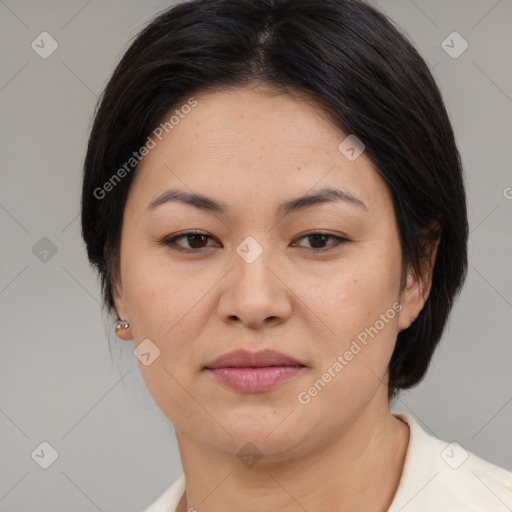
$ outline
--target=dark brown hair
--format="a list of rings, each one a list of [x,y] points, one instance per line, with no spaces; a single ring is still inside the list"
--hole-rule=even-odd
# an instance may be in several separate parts
[[[271,85],[283,91],[297,91],[315,99],[344,133],[356,135],[365,145],[365,151],[391,190],[400,237],[404,265],[419,273],[425,241],[439,235],[429,227],[434,220],[442,229],[429,297],[416,320],[399,334],[389,367],[389,396],[416,384],[424,377],[433,353],[440,339],[455,297],[460,291],[466,275],[468,226],[462,168],[451,125],[439,90],[425,62],[411,44],[383,14],[364,2],[350,0],[193,0],[179,4],[160,13],[134,40],[117,66],[98,103],[84,166],[82,205],[82,234],[91,264],[99,271],[105,304],[110,313],[115,311],[113,287],[119,268],[120,235],[125,202],[136,168],[127,171],[107,194],[103,187],[145,142],[164,115],[201,91],[213,87],[233,87],[262,83]]]

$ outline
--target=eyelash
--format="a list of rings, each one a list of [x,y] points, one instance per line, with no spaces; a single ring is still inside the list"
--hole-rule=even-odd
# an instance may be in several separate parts
[[[197,235],[201,235],[211,239],[212,237],[208,234],[197,231],[189,231],[184,233],[170,237],[167,237],[160,241],[161,245],[165,246],[177,251],[189,253],[195,253],[202,252],[209,247],[208,246],[197,249],[188,249],[175,244],[176,240],[190,236]],[[314,231],[301,236],[299,239],[308,238],[315,236],[322,236],[335,239],[335,243],[331,244],[325,248],[318,249],[312,248],[313,251],[319,253],[328,251],[338,246],[343,243],[351,241],[349,239],[328,233]]]

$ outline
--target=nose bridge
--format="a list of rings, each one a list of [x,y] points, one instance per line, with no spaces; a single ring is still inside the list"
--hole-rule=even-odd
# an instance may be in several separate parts
[[[268,286],[270,280],[274,279],[272,272],[269,268],[273,259],[271,250],[268,246],[264,247],[262,243],[258,239],[262,241],[263,236],[254,235],[256,236],[248,235],[236,248],[235,268],[237,266],[236,279],[248,284],[259,289],[264,286]]]
[[[226,320],[236,318],[247,325],[252,327],[259,326],[268,319],[274,320],[278,319],[283,320],[290,314],[291,308],[283,282],[275,276],[278,272],[271,249],[262,245],[257,239],[257,235],[247,237],[236,246],[233,262],[234,270],[227,292],[223,296],[219,305],[219,314]]]
[[[268,258],[268,247],[264,250],[262,239],[263,235],[254,235],[256,236],[249,235],[240,242],[236,248],[236,252],[241,259],[247,264],[251,264],[258,260],[263,253],[266,252]]]

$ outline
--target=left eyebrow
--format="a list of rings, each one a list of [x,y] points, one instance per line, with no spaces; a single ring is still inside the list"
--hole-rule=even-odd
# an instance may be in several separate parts
[[[332,188],[325,188],[316,193],[302,196],[283,203],[277,208],[276,215],[286,215],[315,205],[333,202],[344,202],[368,211],[367,206],[357,197],[345,190]],[[148,204],[147,210],[153,210],[164,203],[171,202],[179,202],[190,205],[202,210],[209,211],[214,213],[223,214],[228,210],[227,204],[213,199],[197,193],[189,193],[176,189],[170,189],[159,196]]]
[[[286,202],[279,206],[277,214],[278,213],[285,215],[309,207],[320,204],[332,202],[344,202],[361,208],[367,211],[368,209],[366,205],[357,197],[345,190],[332,188],[325,188],[313,194],[303,196]]]

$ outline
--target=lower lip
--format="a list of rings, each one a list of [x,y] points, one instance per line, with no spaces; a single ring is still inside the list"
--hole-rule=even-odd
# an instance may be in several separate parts
[[[270,367],[229,367],[225,368],[207,369],[225,384],[230,387],[238,391],[255,393],[267,391],[272,389],[282,382],[295,376],[302,371],[305,367],[291,366],[274,366]]]

